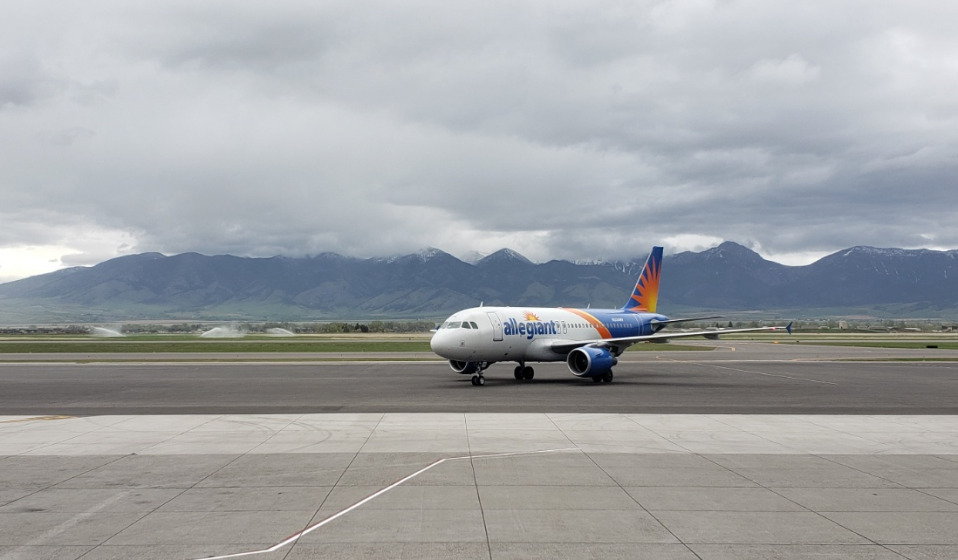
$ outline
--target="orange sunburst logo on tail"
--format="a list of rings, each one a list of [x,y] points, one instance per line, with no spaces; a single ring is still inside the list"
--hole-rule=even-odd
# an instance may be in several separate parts
[[[662,262],[662,247],[654,247],[635,286],[632,296],[625,307],[631,311],[656,312]]]

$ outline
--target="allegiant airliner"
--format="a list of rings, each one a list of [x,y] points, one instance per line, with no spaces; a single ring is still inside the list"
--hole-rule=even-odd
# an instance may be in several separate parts
[[[671,319],[656,312],[663,253],[662,247],[653,247],[629,299],[621,309],[530,308],[504,307],[477,307],[456,312],[437,329],[430,342],[432,350],[447,360],[456,373],[472,375],[472,385],[485,385],[484,371],[495,362],[518,362],[513,374],[517,381],[530,381],[535,371],[525,363],[565,361],[573,375],[591,379],[595,382],[611,382],[618,356],[630,346],[640,342],[663,342],[668,339],[701,336],[716,339],[720,334],[763,331],[791,331],[791,322],[786,326],[677,332],[662,332],[670,324],[715,318],[714,316],[682,319]]]

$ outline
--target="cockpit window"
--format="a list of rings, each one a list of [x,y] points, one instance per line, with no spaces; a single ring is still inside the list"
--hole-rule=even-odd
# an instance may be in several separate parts
[[[478,323],[473,322],[447,321],[440,325],[439,329],[457,329],[462,328],[479,330]]]

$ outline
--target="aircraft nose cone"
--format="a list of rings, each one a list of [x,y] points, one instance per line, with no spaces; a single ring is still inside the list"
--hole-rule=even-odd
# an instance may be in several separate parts
[[[430,347],[433,352],[441,356],[443,353],[442,351],[445,346],[443,342],[444,337],[442,332],[436,332],[430,340]]]
[[[430,346],[433,352],[442,357],[448,359],[458,359],[457,356],[459,348],[459,337],[455,331],[439,331],[434,334],[430,341]]]

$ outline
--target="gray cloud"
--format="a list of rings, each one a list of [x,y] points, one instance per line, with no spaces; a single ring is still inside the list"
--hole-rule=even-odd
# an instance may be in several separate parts
[[[761,2],[446,3],[170,2],[147,6],[97,0],[73,8],[40,2],[14,2],[0,22],[0,203],[4,224],[0,247],[59,245],[71,263],[135,251],[302,255],[329,250],[358,255],[383,255],[432,245],[461,254],[510,246],[535,259],[635,256],[663,239],[679,251],[710,239],[733,239],[775,255],[824,253],[853,245],[957,247],[958,167],[957,39],[948,23],[958,19],[958,8],[934,2],[772,4]]]

